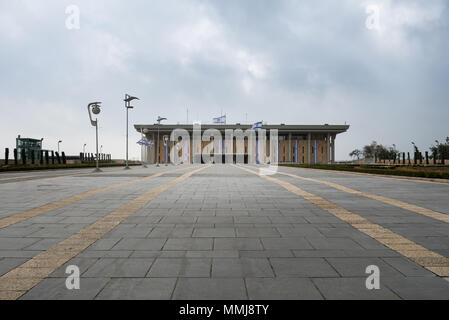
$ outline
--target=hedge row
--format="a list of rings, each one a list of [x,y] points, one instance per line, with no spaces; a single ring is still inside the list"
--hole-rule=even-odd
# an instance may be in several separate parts
[[[38,165],[16,166],[0,167],[0,172],[13,171],[21,171],[44,170],[67,169],[87,168],[91,168],[96,167],[96,163],[85,163],[83,164],[60,164],[51,165],[53,164],[45,165]],[[102,167],[124,167],[126,164],[114,163],[100,163],[99,166]],[[142,165],[139,163],[129,163],[130,166]]]
[[[379,169],[371,167],[370,168],[366,167],[355,168],[357,165],[350,165],[346,164],[338,165],[332,165],[319,164],[315,165],[305,164],[282,164],[281,166],[295,167],[316,169],[331,170],[366,173],[373,174],[389,175],[400,176],[419,177],[426,178],[445,179],[449,179],[449,172],[425,171],[412,171],[398,170],[386,168],[379,168]]]

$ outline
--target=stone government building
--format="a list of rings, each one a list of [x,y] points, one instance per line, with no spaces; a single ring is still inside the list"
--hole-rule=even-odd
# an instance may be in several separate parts
[[[277,128],[279,141],[278,146],[278,163],[284,163],[315,164],[325,164],[335,162],[335,142],[337,134],[344,133],[349,129],[349,125],[281,125],[263,125],[262,128],[269,134],[269,130]],[[178,160],[182,163],[193,163],[192,146],[193,126],[180,124],[176,125],[134,125],[136,131],[144,135],[148,141],[154,141],[153,146],[146,147],[143,158],[147,163],[152,164],[157,163],[157,149],[159,146],[159,163],[168,163],[171,161],[170,156],[174,143],[168,140],[168,149],[164,144],[174,129],[183,129],[189,132],[191,138],[190,145],[185,144],[178,152]],[[235,163],[237,151],[234,137],[233,152],[229,154],[230,144],[225,141],[225,130],[230,129],[234,130],[239,129],[245,131],[253,127],[250,125],[243,125],[238,123],[234,125],[228,124],[201,124],[201,130],[203,134],[206,129],[216,129],[221,132],[223,143],[222,151],[226,156],[232,155]],[[244,156],[245,162],[248,162],[248,139],[244,139]],[[208,147],[209,141],[202,141],[202,148],[206,153],[209,152]],[[269,155],[270,145],[269,135],[267,139],[267,155]],[[159,127],[159,143],[157,143],[158,131]],[[221,153],[220,149],[217,153]]]

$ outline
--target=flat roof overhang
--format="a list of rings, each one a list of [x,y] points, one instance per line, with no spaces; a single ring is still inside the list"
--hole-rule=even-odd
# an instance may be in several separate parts
[[[278,129],[278,133],[295,133],[299,134],[316,133],[333,133],[337,134],[346,132],[350,126],[348,125],[263,125],[262,128],[267,130]],[[193,125],[187,125],[183,124],[171,125],[172,124],[158,126],[157,124],[149,125],[140,125],[136,124],[135,127],[136,131],[140,132],[146,129],[150,132],[157,132],[159,127],[159,132],[170,132],[176,129],[184,129],[188,131],[193,131]],[[251,129],[253,125],[229,124],[201,124],[201,130],[204,131],[208,129],[216,129],[222,131],[229,129],[240,129],[244,130]]]

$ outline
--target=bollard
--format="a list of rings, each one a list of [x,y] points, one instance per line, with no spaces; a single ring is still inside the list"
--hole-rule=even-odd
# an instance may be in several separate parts
[[[5,148],[5,165],[8,165],[9,161],[9,148]]]

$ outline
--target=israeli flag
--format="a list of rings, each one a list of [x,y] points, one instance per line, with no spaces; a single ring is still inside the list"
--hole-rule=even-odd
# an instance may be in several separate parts
[[[138,141],[137,144],[142,146],[144,145],[148,147],[153,147],[154,143],[152,141],[144,140],[146,139],[142,139]]]
[[[263,122],[261,121],[259,122],[254,123],[251,129],[254,130],[262,129],[262,126]]]
[[[226,124],[226,115],[223,116],[215,118],[213,118],[213,123],[216,124]]]

